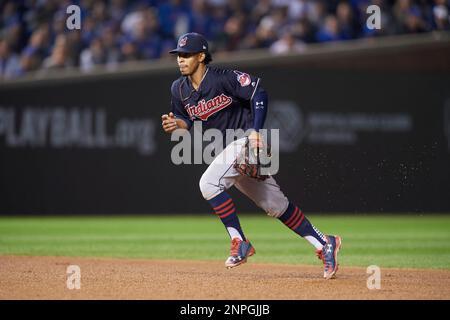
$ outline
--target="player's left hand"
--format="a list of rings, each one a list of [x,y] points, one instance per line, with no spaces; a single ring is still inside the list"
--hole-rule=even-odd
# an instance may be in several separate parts
[[[270,163],[263,163],[262,164],[260,160],[263,152],[263,145],[264,145],[261,134],[255,131],[253,132],[247,138],[245,144],[238,155],[234,164],[234,168],[242,175],[248,176],[255,179],[263,181],[270,176],[262,173],[262,167],[270,167]]]

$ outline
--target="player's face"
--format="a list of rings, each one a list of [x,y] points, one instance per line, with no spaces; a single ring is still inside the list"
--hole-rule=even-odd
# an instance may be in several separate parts
[[[177,60],[180,71],[182,75],[187,76],[192,75],[198,68],[202,60],[202,53],[178,53],[178,55]]]

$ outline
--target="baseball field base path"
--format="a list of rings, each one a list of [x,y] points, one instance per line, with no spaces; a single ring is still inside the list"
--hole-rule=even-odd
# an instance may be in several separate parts
[[[222,261],[201,261],[122,259],[64,257],[46,257],[0,256],[0,299],[164,299],[171,300],[230,299],[234,300],[247,299],[288,300],[323,299],[323,292],[327,292],[327,299],[450,299],[450,270],[422,269],[395,269],[381,268],[381,288],[369,290],[367,286],[367,280],[370,275],[366,273],[366,268],[341,266],[336,279],[328,280],[321,278],[323,271],[321,265],[313,266],[249,263],[230,270],[225,269]],[[80,289],[68,289],[67,282],[68,277],[67,268],[72,264],[80,267]],[[240,290],[236,290],[236,283],[239,283]]]

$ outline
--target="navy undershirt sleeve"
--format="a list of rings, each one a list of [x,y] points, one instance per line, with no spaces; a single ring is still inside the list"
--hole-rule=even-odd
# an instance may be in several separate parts
[[[268,107],[268,96],[265,90],[260,86],[256,90],[251,101],[252,111],[254,120],[253,123],[253,128],[257,131],[263,128],[267,113]]]

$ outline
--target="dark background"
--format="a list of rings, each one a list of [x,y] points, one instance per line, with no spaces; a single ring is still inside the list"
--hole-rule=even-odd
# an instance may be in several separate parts
[[[412,121],[411,131],[358,131],[356,142],[349,144],[312,143],[304,137],[294,151],[281,153],[280,172],[274,177],[289,198],[300,205],[305,212],[450,212],[450,150],[446,135],[444,116],[446,102],[450,97],[449,45],[438,48],[431,46],[403,51],[397,50],[322,56],[312,59],[293,57],[247,62],[221,63],[226,67],[239,69],[261,77],[269,95],[269,108],[276,108],[276,101],[293,101],[303,115],[298,134],[307,134],[309,129],[305,119],[312,113],[332,112],[344,115],[359,113],[366,115],[401,114],[409,116]],[[87,108],[91,110],[104,109],[107,114],[107,132],[113,134],[115,123],[122,118],[151,118],[155,124],[156,151],[150,155],[144,155],[131,148],[33,147],[29,146],[11,147],[6,144],[4,135],[0,135],[0,214],[106,214],[197,213],[210,211],[208,204],[203,200],[197,183],[207,165],[173,165],[170,158],[171,147],[175,144],[160,128],[160,115],[169,111],[170,85],[178,76],[176,65],[167,69],[89,76],[69,77],[57,80],[39,80],[0,85],[0,107],[13,107],[19,116],[24,108]],[[249,212],[258,209],[247,199],[239,195],[236,202],[241,212]]]

